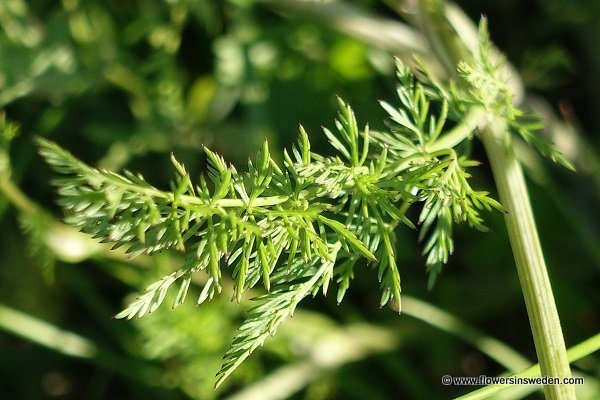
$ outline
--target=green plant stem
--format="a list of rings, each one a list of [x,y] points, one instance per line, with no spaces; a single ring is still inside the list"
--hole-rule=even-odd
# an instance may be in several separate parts
[[[470,344],[507,369],[512,372],[518,372],[532,365],[529,360],[507,345],[493,337],[489,336],[452,314],[444,310],[419,299],[408,295],[404,295],[402,300],[403,304],[402,314],[408,315],[431,325],[452,335],[465,342]]]
[[[306,356],[298,361],[283,366],[261,380],[245,387],[225,400],[272,400],[287,399],[311,383],[321,378],[330,371],[341,367],[346,364],[360,360],[378,353],[388,352],[397,348],[400,342],[396,332],[361,323],[352,323],[341,329],[323,331],[318,340],[314,341],[306,351]],[[310,320],[302,321],[302,316],[295,318],[295,330],[302,329],[302,324],[310,327]]]
[[[3,194],[7,199],[7,200],[20,210],[19,211],[32,213],[39,212],[40,210],[39,206],[33,202],[21,191],[19,187],[14,184],[10,179],[6,178],[0,178],[0,194]]]
[[[210,204],[196,197],[188,195],[182,195],[177,197],[177,200],[182,203],[203,207],[209,207],[236,208],[247,207],[248,205],[243,199],[231,199],[229,198],[219,199]],[[152,188],[141,188],[132,183],[112,182],[111,183],[116,184],[122,188],[129,191],[152,197],[166,199],[171,202],[175,202],[176,196],[172,193]],[[252,206],[257,207],[267,207],[283,203],[290,198],[286,196],[271,196],[254,199],[252,202]]]
[[[144,362],[132,360],[111,352],[100,347],[94,342],[73,332],[67,331],[40,319],[7,306],[0,303],[0,331],[4,331],[64,355],[84,360],[148,386],[160,386],[162,371]]]
[[[571,373],[559,318],[546,267],[521,166],[514,153],[507,146],[507,135],[511,135],[504,120],[490,116],[489,122],[480,134],[490,162],[502,204],[506,211],[505,220],[530,322],[535,347],[542,374],[551,377],[570,377]],[[454,71],[461,60],[468,61],[473,57],[469,47],[459,39],[456,29],[448,21],[444,0],[419,0],[418,5],[418,23],[438,56],[446,67]],[[546,399],[576,399],[574,385],[544,385]]]
[[[576,362],[600,349],[600,334],[597,334],[592,337],[570,348],[567,352],[568,360],[571,362]],[[469,393],[454,400],[481,400],[490,398],[502,391],[508,390],[512,387],[508,385],[494,384],[496,385],[489,385]],[[539,363],[532,366],[514,375],[505,374],[502,376],[511,376],[523,378],[539,377],[541,372]]]
[[[418,31],[409,25],[390,18],[382,18],[371,14],[360,7],[349,2],[335,1],[278,0],[253,0],[273,10],[284,12],[292,16],[323,22],[329,27],[355,38],[377,48],[383,49],[402,58],[409,65],[414,65],[414,55],[418,55],[419,59],[427,63],[429,69],[439,76],[443,76],[445,70],[432,53],[426,40]]]
[[[453,148],[474,133],[477,129],[485,121],[486,115],[485,111],[479,108],[472,108],[461,122],[452,130],[444,134],[430,146],[427,146],[427,151],[430,153]]]
[[[493,118],[480,135],[489,159],[501,201],[505,210],[505,221],[528,313],[537,355],[543,376],[567,378],[571,376],[568,358],[555,302],[540,243],[521,166],[514,153],[506,144],[507,127],[504,120]],[[544,386],[544,391],[547,399],[576,399],[574,385],[557,384]]]

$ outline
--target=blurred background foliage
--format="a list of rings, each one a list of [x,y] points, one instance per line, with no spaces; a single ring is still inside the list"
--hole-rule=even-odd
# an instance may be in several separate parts
[[[393,56],[423,50],[420,41],[400,23],[410,20],[410,2],[364,0],[333,2],[246,0],[3,0],[0,4],[0,107],[2,111],[0,148],[0,392],[5,399],[200,399],[223,398],[248,399],[333,399],[450,398],[472,388],[441,386],[441,375],[493,375],[527,366],[535,357],[515,268],[500,213],[487,215],[490,234],[458,229],[455,253],[433,291],[426,291],[426,277],[415,232],[399,231],[399,255],[404,293],[427,302],[408,301],[403,315],[378,307],[377,283],[369,271],[359,271],[343,304],[320,297],[304,302],[304,307],[217,392],[211,388],[223,354],[248,305],[231,303],[227,295],[195,308],[192,298],[174,311],[165,306],[144,319],[126,322],[110,319],[121,309],[124,299],[178,264],[178,256],[171,254],[131,260],[75,233],[61,223],[49,172],[37,155],[31,139],[37,135],[51,138],[91,164],[116,170],[125,168],[142,173],[153,184],[166,188],[172,176],[168,154],[172,152],[196,175],[206,166],[200,147],[205,144],[241,167],[267,138],[272,149],[289,147],[296,138],[298,124],[305,126],[318,153],[329,152],[320,125],[332,126],[338,94],[353,106],[359,120],[378,130],[385,126],[377,99],[393,100],[395,89]],[[594,0],[560,1],[457,1],[458,5],[476,22],[482,13],[488,17],[492,38],[520,73],[527,91],[527,103],[547,120],[547,134],[577,167],[578,174],[566,172],[522,150],[529,175],[531,195],[568,346],[574,345],[600,331],[600,214],[600,183],[598,94],[600,90],[600,3]],[[598,398],[600,359],[594,354],[575,364],[576,373],[588,379],[579,389],[581,398]],[[485,165],[474,173],[481,186],[493,191],[493,183],[479,144],[472,150]],[[482,339],[490,335],[510,345],[486,352]]]

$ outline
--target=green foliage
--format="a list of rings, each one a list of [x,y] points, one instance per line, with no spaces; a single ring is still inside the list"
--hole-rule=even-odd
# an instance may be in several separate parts
[[[485,230],[479,210],[501,209],[500,204],[488,196],[487,192],[473,190],[468,182],[469,174],[465,169],[479,164],[457,153],[456,149],[447,149],[432,151],[428,149],[436,148],[448,116],[448,102],[446,98],[450,92],[445,90],[433,81],[426,87],[421,82],[417,82],[406,66],[398,64],[398,77],[401,83],[398,89],[398,96],[402,107],[397,109],[385,102],[381,104],[391,117],[390,133],[383,132],[373,135],[389,148],[389,159],[394,173],[403,173],[403,179],[417,179],[416,185],[407,187],[407,192],[414,196],[414,201],[423,201],[424,205],[420,214],[418,222],[421,226],[419,238],[425,241],[423,252],[426,256],[426,263],[429,273],[429,287],[432,287],[437,276],[453,251],[452,227],[454,223],[468,222],[469,226]],[[431,114],[433,106],[432,101],[441,99],[438,117]],[[453,114],[460,116],[460,110],[455,106]]]
[[[467,100],[475,104],[479,104],[494,115],[503,117],[511,128],[527,143],[531,145],[543,155],[571,170],[575,170],[573,165],[550,143],[535,133],[544,127],[537,117],[517,108],[513,103],[513,96],[509,84],[509,78],[502,71],[502,66],[505,61],[501,55],[494,59],[492,55],[492,46],[487,29],[487,19],[482,19],[479,28],[479,48],[476,54],[474,63],[461,62],[458,67],[459,73],[470,84]],[[506,146],[510,148],[510,136],[506,136],[508,141]]]
[[[137,332],[136,339],[141,342],[140,351],[143,356],[151,360],[161,362],[162,379],[172,385],[175,384],[192,398],[199,399],[211,399],[220,398],[220,391],[214,391],[214,374],[222,362],[222,354],[226,351],[232,336],[237,328],[236,324],[242,310],[229,302],[227,298],[219,297],[199,308],[193,307],[181,307],[174,311],[166,307],[160,308],[151,317],[132,320]],[[261,359],[253,359],[246,362],[238,368],[236,374],[220,386],[223,391],[239,385],[248,384],[262,375]],[[178,292],[173,291],[167,294],[167,301],[173,301]]]
[[[509,323],[486,325],[486,332],[501,338],[518,329],[528,331],[517,307],[521,298],[513,272],[506,268],[510,251],[498,214],[485,219],[493,235],[464,234],[457,223],[483,229],[484,208],[498,206],[478,186],[493,187],[489,175],[476,168],[468,141],[479,136],[491,112],[510,125],[514,135],[505,135],[507,148],[537,168],[530,194],[549,266],[571,266],[552,270],[566,338],[571,343],[594,332],[594,309],[588,301],[595,288],[590,274],[599,259],[594,211],[598,184],[597,151],[567,120],[575,117],[583,132],[595,132],[598,50],[593,41],[599,20],[582,1],[560,7],[543,1],[531,7],[488,7],[477,2],[460,3],[474,14],[486,13],[495,26],[494,38],[516,64],[509,79],[501,74],[500,60],[484,53],[461,67],[460,81],[448,82],[437,43],[427,41],[430,29],[444,24],[416,24],[419,14],[389,18],[379,2],[338,2],[205,0],[43,1],[8,0],[0,3],[0,105],[2,113],[0,147],[0,303],[83,337],[99,351],[77,360],[70,335],[50,335],[4,313],[0,319],[3,393],[12,398],[74,397],[148,399],[243,397],[247,390],[273,396],[291,376],[298,378],[286,391],[307,398],[446,398],[464,394],[464,388],[439,386],[441,374],[497,374],[499,365],[479,358],[503,353],[480,338],[469,339],[470,330],[414,306],[407,294],[427,297],[427,301],[480,322],[496,316]],[[321,291],[342,304],[319,302],[317,316],[336,319],[348,336],[378,343],[379,337],[353,327],[378,324],[403,346],[392,354],[368,358],[352,340],[341,340],[305,315],[299,302]],[[31,143],[34,134],[56,141],[98,168],[89,168],[50,144],[65,169],[66,220],[77,225],[76,229],[57,220],[49,178]],[[555,149],[538,134],[539,121],[528,113],[539,106],[541,93],[567,121],[544,113],[545,136],[553,139],[581,172],[568,178],[524,147],[523,139],[557,160]],[[336,111],[332,93],[339,93],[371,127],[357,124],[348,106],[341,103],[339,121],[322,135],[318,127]],[[399,64],[399,96],[382,110],[374,99],[388,99],[394,64],[391,54],[399,55],[418,77]],[[448,259],[452,268],[434,293],[424,294],[419,265],[426,263],[431,285]],[[508,85],[531,84],[532,73],[541,92],[528,93],[517,110]],[[120,316],[127,320],[111,321],[116,301],[127,291],[140,291]],[[257,153],[266,138],[270,149],[270,172],[253,156],[251,167],[244,167],[247,156]],[[451,42],[456,32],[472,46],[467,19],[444,33]],[[213,379],[237,327],[243,325],[219,373],[220,390],[213,390]],[[404,312],[402,319],[388,312],[372,313],[378,300]],[[585,388],[589,399],[596,399],[597,381],[587,375]],[[291,148],[298,120],[311,134],[310,140],[301,129],[299,145]],[[459,346],[436,329],[449,329],[470,347]],[[241,361],[265,341],[265,351]],[[531,344],[526,333],[516,345],[525,349]],[[145,174],[112,173],[125,167]],[[577,367],[595,368],[590,357]],[[424,256],[413,250],[418,237]],[[167,153],[178,155],[169,169]],[[92,379],[80,372],[92,366]],[[109,251],[111,244],[130,251]],[[177,173],[169,188],[170,168]],[[522,56],[532,52],[536,63]],[[432,325],[414,323],[413,316]]]
[[[252,309],[225,356],[223,366],[217,377],[218,385],[289,316],[304,297],[321,289],[326,295],[331,279],[339,284],[337,299],[342,300],[360,260],[364,259],[376,269],[381,286],[381,306],[393,300],[399,311],[401,290],[394,230],[399,223],[415,227],[405,214],[412,205],[422,203],[418,224],[430,277],[430,287],[454,248],[452,233],[453,224],[465,222],[480,230],[484,229],[479,210],[502,207],[484,192],[471,189],[467,168],[478,164],[452,148],[434,150],[443,136],[449,104],[440,85],[437,93],[428,90],[399,62],[398,67],[400,108],[381,103],[391,117],[390,132],[370,132],[368,126],[361,130],[351,108],[340,99],[335,133],[325,128],[324,133],[338,154],[327,158],[311,152],[309,137],[302,127],[297,147],[283,153],[283,168],[273,160],[266,142],[254,162],[249,161],[247,174],[240,174],[220,156],[205,147],[209,178],[202,176],[195,186],[184,166],[171,157],[177,175],[169,191],[160,190],[146,182],[142,176],[126,171],[121,174],[89,167],[52,142],[39,139],[41,154],[61,177],[55,180],[68,223],[97,238],[124,247],[131,256],[173,249],[185,253],[185,261],[180,268],[147,287],[146,291],[115,317],[126,318],[140,317],[159,308],[171,286],[178,282],[179,287],[173,306],[182,304],[194,273],[203,272],[207,277],[197,303],[211,299],[222,290],[222,270],[229,271],[233,280],[233,296],[239,303],[244,292],[261,282],[267,293],[257,299],[262,303]],[[437,107],[439,115],[431,113]]]

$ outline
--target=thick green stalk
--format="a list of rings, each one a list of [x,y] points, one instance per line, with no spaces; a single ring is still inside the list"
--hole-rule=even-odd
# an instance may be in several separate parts
[[[524,297],[538,359],[543,376],[565,378],[571,376],[566,350],[558,314],[534,219],[521,166],[512,149],[506,146],[507,127],[503,120],[493,120],[480,134],[486,150],[495,179],[501,202],[505,210],[505,221]],[[544,385],[544,391],[547,399],[575,399],[574,385]]]
[[[512,150],[506,144],[510,133],[506,121],[492,116],[480,134],[490,162],[502,204],[505,209],[505,221],[524,297],[538,359],[543,376],[566,378],[571,376],[570,367],[558,314],[537,231],[523,173],[519,162]],[[458,40],[459,36],[448,21],[443,0],[420,0],[419,5],[419,13],[418,18],[421,28],[430,41],[434,50],[448,68],[455,69],[459,61],[472,59],[472,55],[466,46]],[[548,400],[576,399],[574,385],[557,384],[544,386],[544,393]]]

